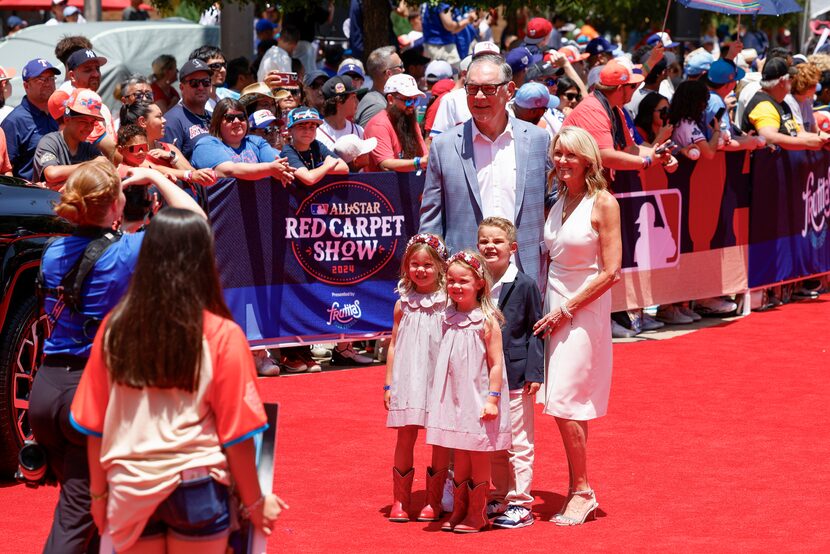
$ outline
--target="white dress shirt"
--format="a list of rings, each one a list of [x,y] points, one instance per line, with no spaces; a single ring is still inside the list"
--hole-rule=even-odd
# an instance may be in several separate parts
[[[484,218],[495,216],[502,217],[515,223],[516,179],[516,159],[514,139],[512,131],[512,126],[508,120],[507,126],[501,134],[493,141],[479,131],[473,121],[472,131],[474,164],[476,168],[483,214]]]
[[[505,272],[499,280],[492,286],[490,295],[494,305],[498,306],[500,296],[504,284],[514,282],[518,274],[518,267],[511,261]]]

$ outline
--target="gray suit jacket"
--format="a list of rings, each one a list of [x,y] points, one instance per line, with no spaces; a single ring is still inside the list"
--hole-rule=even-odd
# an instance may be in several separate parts
[[[478,225],[483,219],[482,205],[473,152],[472,119],[436,137],[431,144],[426,180],[420,212],[420,232],[428,232],[442,236],[451,252],[466,249],[476,250]],[[548,167],[549,135],[545,130],[520,120],[511,117],[516,153],[516,208],[514,222],[517,228],[518,252],[516,262],[521,271],[535,279],[542,286],[544,277],[541,273],[540,248],[543,237],[546,174]]]

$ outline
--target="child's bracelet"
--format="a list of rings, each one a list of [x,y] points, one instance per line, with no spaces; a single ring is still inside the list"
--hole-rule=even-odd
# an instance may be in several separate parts
[[[501,392],[495,391],[489,391],[488,394],[489,396],[496,397],[501,397]]]
[[[383,388],[384,391],[388,391],[391,390],[391,385],[384,385]]]
[[[240,510],[242,515],[244,519],[250,519],[252,511],[256,510],[259,506],[263,504],[265,500],[265,496],[263,495],[257,500],[249,505],[242,505]]]

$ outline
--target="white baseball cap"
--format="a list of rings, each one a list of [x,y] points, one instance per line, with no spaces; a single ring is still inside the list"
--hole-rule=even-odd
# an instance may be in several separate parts
[[[425,95],[418,87],[416,80],[412,76],[405,74],[397,74],[390,77],[384,85],[384,94],[397,93],[409,98],[419,96],[424,97]]]
[[[439,80],[453,77],[453,71],[451,66],[447,61],[441,60],[432,60],[427,66],[425,72],[425,77],[429,80]]]
[[[492,41],[482,41],[475,44],[473,51],[472,56],[475,57],[486,54],[491,54],[500,55],[501,51],[499,47]]]
[[[358,157],[373,151],[377,146],[377,140],[374,136],[364,140],[353,134],[350,134],[339,137],[334,144],[334,151],[344,162],[349,163]]]

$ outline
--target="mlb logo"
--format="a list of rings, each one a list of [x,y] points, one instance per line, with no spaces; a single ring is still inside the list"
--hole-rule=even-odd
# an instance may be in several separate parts
[[[310,204],[310,213],[313,215],[327,215],[329,210],[328,204]]]
[[[673,189],[656,191],[623,193],[616,195],[620,208],[623,251],[622,272],[634,272],[661,269],[677,266],[680,258],[681,210],[682,197],[680,191]]]

